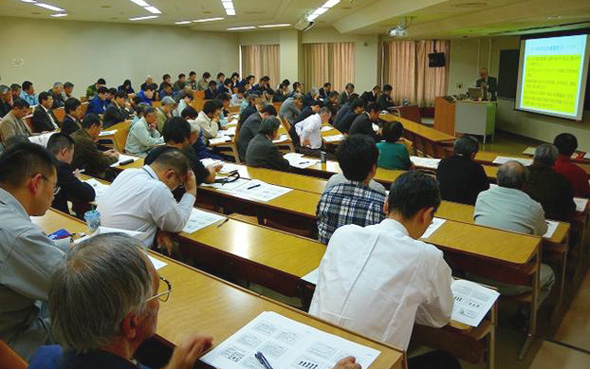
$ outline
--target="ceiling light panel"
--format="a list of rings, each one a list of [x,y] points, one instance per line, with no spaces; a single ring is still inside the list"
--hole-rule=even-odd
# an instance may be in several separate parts
[[[289,27],[292,25],[290,24],[272,24],[268,25],[259,25],[258,28],[274,28],[285,27]]]
[[[233,2],[233,0],[221,0],[223,6],[225,10],[227,15],[236,15],[235,8]]]
[[[256,29],[256,26],[244,26],[240,27],[235,27],[227,28],[228,31],[230,31],[245,30]]]
[[[153,19],[158,18],[158,16],[156,15],[153,15],[149,16],[143,16],[139,17],[129,18],[130,21],[139,21]]]
[[[56,6],[51,5],[43,3],[38,3],[36,2],[31,4],[50,10],[58,12],[64,12],[65,10]]]
[[[153,14],[162,14],[162,11],[143,0],[129,0],[132,2],[140,6],[146,10]],[[140,18],[142,17],[138,17],[136,18]]]
[[[210,22],[222,20],[225,18],[221,17],[216,17],[214,18],[209,18],[193,20],[192,22],[197,23]]]
[[[328,11],[331,8],[341,2],[339,1],[341,0],[327,0],[322,6],[318,8],[307,17],[307,20],[311,22],[313,21],[321,15]]]
[[[66,13],[55,13],[57,14],[53,14],[50,16],[55,17],[65,17],[69,15]]]

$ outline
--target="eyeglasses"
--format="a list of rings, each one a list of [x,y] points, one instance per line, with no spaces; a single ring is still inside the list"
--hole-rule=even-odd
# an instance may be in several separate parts
[[[148,302],[152,300],[157,299],[163,302],[166,302],[169,298],[172,288],[171,283],[163,277],[159,276],[160,281],[165,282],[159,284],[158,292],[153,296],[145,300]]]
[[[53,185],[53,194],[56,195],[59,193],[61,188],[56,184],[58,183],[53,182],[47,177],[44,175],[42,175],[42,178]]]

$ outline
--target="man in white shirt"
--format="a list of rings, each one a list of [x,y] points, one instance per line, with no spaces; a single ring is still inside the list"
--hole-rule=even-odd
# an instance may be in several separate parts
[[[211,100],[212,101],[206,101],[201,112],[199,114],[195,122],[200,128],[203,133],[204,138],[208,141],[209,140],[216,137],[219,129],[218,121],[221,113],[221,109],[215,102]]]
[[[332,236],[320,265],[318,284],[311,303],[310,314],[391,345],[402,350],[407,351],[414,323],[441,328],[449,322],[453,306],[451,270],[444,260],[442,252],[433,246],[418,240],[428,228],[441,201],[439,188],[436,180],[420,172],[410,171],[396,178],[384,207],[387,218],[380,223],[365,228],[354,225],[341,226]],[[409,368],[424,368],[434,361],[440,365],[436,368],[459,368],[457,360],[443,352],[434,352],[408,360]]]
[[[145,247],[151,247],[158,230],[166,232],[179,233],[189,220],[196,197],[196,179],[184,154],[178,148],[170,148],[158,156],[151,165],[147,165],[141,168],[128,169],[122,172],[99,199],[97,209],[101,214],[101,222],[103,226],[130,230],[144,233],[141,239]],[[172,192],[183,183],[186,191],[178,204],[174,198]]]
[[[332,113],[326,108],[321,108],[317,114],[311,115],[295,125],[296,132],[300,139],[302,153],[308,155],[319,156],[319,151],[322,147],[322,139],[321,128],[324,123],[328,123]]]

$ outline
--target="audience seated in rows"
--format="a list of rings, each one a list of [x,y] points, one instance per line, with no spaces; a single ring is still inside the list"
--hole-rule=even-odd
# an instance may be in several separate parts
[[[257,134],[249,141],[245,155],[245,163],[250,166],[285,171],[289,171],[292,169],[287,159],[283,157],[278,148],[273,142],[278,136],[278,131],[282,122],[276,117],[276,110],[274,115],[267,112],[260,124]],[[263,109],[275,108],[270,105]]]
[[[319,112],[312,115],[295,125],[295,129],[301,146],[301,152],[306,155],[317,157],[320,157],[320,152],[323,147],[323,143],[321,131],[323,124],[327,124],[329,121],[331,116],[330,111],[326,108],[320,108]]]
[[[98,94],[98,91],[100,87],[104,87],[106,86],[106,82],[104,78],[99,78],[96,83],[93,84],[87,87],[85,97],[89,100],[93,99],[94,96]]]
[[[201,112],[199,112],[198,116],[195,122],[199,127],[202,132],[206,142],[216,137],[219,130],[218,122],[221,111],[221,107],[214,101],[206,101]]]
[[[353,122],[356,117],[364,112],[365,107],[365,103],[362,99],[358,98],[358,94],[353,94],[347,102],[339,108],[338,112],[333,121],[334,127],[343,133],[349,133],[351,126]]]
[[[590,179],[588,175],[583,169],[572,162],[571,158],[578,147],[578,143],[576,137],[569,133],[563,133],[556,136],[554,140],[554,144],[558,149],[559,155],[553,167],[556,172],[566,177],[570,183],[574,192],[574,196],[587,198],[590,197]]]
[[[86,174],[90,176],[111,180],[114,175],[110,169],[110,165],[118,161],[118,153],[114,150],[100,151],[97,144],[102,127],[102,123],[97,115],[91,114],[85,117],[82,123],[83,128],[73,132],[70,136],[74,141],[75,145],[73,163],[73,167],[79,169],[84,169]]]
[[[349,134],[351,135],[358,134],[362,134],[372,138],[376,142],[380,142],[380,134],[375,131],[374,126],[379,122],[380,118],[380,110],[376,103],[371,103],[366,106],[366,111],[356,116],[353,121],[350,127]]]
[[[125,151],[130,154],[136,156],[145,157],[150,150],[156,146],[164,144],[164,142],[160,134],[156,128],[156,122],[157,116],[154,108],[150,106],[145,109],[143,117],[135,123],[131,125],[125,147]]]
[[[31,128],[24,122],[23,118],[29,114],[30,108],[29,103],[24,100],[18,99],[13,102],[11,111],[0,121],[0,141],[5,142],[12,137],[17,136],[31,136],[32,134]]]
[[[396,121],[392,122],[384,122],[382,129],[382,135],[383,141],[377,143],[379,154],[378,166],[386,169],[397,170],[409,170],[412,166],[409,153],[405,144],[398,142],[403,134],[404,127],[400,122]]]
[[[344,90],[340,93],[338,102],[340,106],[344,105],[349,99],[351,94],[354,93],[355,86],[351,83],[347,83]]]
[[[287,121],[291,127],[296,123],[296,118],[300,115],[303,102],[303,95],[299,94],[300,93],[296,93],[291,97],[287,98],[281,105],[280,113],[281,117]]]
[[[50,93],[44,92],[39,93],[39,103],[34,110],[33,115],[32,121],[34,133],[38,133],[49,132],[59,129],[58,120],[55,116],[52,110],[53,98]]]
[[[64,112],[65,110],[65,116],[62,125],[61,133],[62,132],[69,135],[78,130],[83,128],[82,124],[83,112],[81,103],[78,99],[74,98],[68,98],[65,103]]]
[[[277,113],[275,107],[272,105],[267,105],[258,111],[252,114],[241,124],[237,142],[238,153],[241,161],[246,161],[246,152],[250,142],[259,132],[261,122],[266,118],[272,116],[276,117]]]
[[[127,93],[123,91],[117,91],[113,99],[105,111],[103,118],[103,125],[105,129],[113,125],[126,121],[129,117],[129,113],[126,107],[127,101]]]

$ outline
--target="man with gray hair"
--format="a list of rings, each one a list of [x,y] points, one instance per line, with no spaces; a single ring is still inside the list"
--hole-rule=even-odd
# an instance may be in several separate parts
[[[316,87],[312,87],[309,92],[305,95],[303,105],[305,107],[311,106],[313,102],[317,101],[319,98],[319,91]]]
[[[52,317],[52,327],[56,340],[61,346],[46,346],[41,348],[32,359],[29,368],[34,369],[58,367],[62,369],[84,368],[89,369],[149,369],[137,363],[134,357],[139,346],[156,332],[160,303],[165,303],[172,292],[172,284],[158,274],[150,260],[142,250],[140,242],[124,234],[110,233],[95,236],[73,248],[62,267],[57,270],[51,281],[49,310]],[[212,346],[213,337],[192,333],[176,347],[165,369],[192,369],[200,356]],[[337,363],[334,369],[361,369],[353,357],[347,357]]]
[[[7,114],[11,111],[13,102],[10,87],[5,85],[0,85],[0,118],[4,117]]]
[[[288,121],[289,125],[293,125],[301,112],[303,95],[299,93],[295,93],[293,96],[286,99],[281,106],[280,113],[281,116]]]
[[[155,334],[160,303],[167,301],[172,289],[171,283],[159,276],[146,254],[142,251],[140,242],[123,234],[102,234],[94,237],[76,246],[68,255],[66,261],[55,273],[51,281],[49,310],[52,317],[52,330],[61,347],[47,346],[40,349],[32,360],[29,368],[46,368],[59,361],[59,368],[89,368],[130,369],[147,368],[136,363],[134,357],[136,351],[143,342]],[[166,369],[188,369],[193,367],[196,361],[212,344],[212,337],[192,334],[174,350]]]
[[[173,117],[173,113],[177,106],[177,103],[175,99],[169,96],[165,96],[161,101],[161,106],[156,108],[156,127],[159,132],[163,134],[163,129],[166,122]]]
[[[575,212],[576,206],[573,199],[574,195],[572,187],[569,181],[563,175],[559,174],[552,168],[559,154],[557,147],[551,144],[545,143],[536,147],[533,163],[529,168],[529,176],[525,192],[533,199],[541,204],[545,212],[547,218],[558,220],[568,221]]]
[[[498,186],[494,186],[478,195],[474,212],[474,219],[476,224],[492,227],[515,232],[541,236],[548,230],[542,206],[527,195],[524,191],[528,178],[528,169],[516,161],[509,161],[501,166],[498,170],[497,177]],[[539,299],[539,304],[547,297],[555,280],[552,269],[547,264],[541,264],[540,279],[541,293]],[[531,290],[528,286],[511,286],[501,285],[494,283],[500,287],[500,292],[507,295],[518,295]]]
[[[64,106],[65,105],[65,101],[63,97],[63,84],[59,81],[54,83],[52,88],[48,92],[53,98],[53,102],[52,109],[56,109]]]

